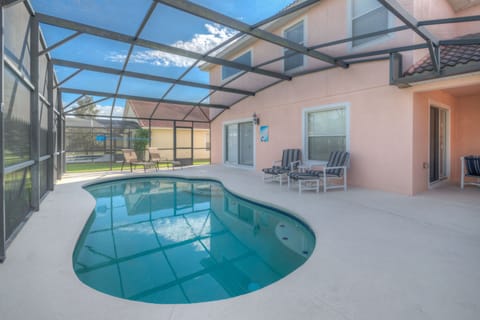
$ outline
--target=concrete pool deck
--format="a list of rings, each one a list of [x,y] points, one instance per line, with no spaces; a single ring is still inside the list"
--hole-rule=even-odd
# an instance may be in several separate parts
[[[457,186],[445,186],[414,197],[369,190],[352,188],[348,192],[332,191],[325,193],[305,192],[301,195],[275,183],[264,184],[257,172],[220,166],[202,166],[154,174],[209,177],[218,179],[232,192],[294,212],[309,224],[316,234],[316,247],[309,261],[287,277],[267,287],[250,294],[222,301],[185,305],[159,305],[128,301],[103,294],[88,287],[79,281],[73,271],[71,257],[78,237],[94,206],[94,200],[81,186],[100,178],[120,175],[116,173],[67,175],[43,201],[39,212],[34,213],[7,250],[7,259],[0,267],[0,316],[2,320],[25,319],[173,319],[343,319],[409,319],[480,319],[480,188],[468,187],[463,191]]]

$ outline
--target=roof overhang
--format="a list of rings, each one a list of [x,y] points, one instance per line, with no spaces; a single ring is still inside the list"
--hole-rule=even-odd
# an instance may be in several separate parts
[[[453,9],[457,12],[480,4],[480,0],[447,0],[450,4]]]

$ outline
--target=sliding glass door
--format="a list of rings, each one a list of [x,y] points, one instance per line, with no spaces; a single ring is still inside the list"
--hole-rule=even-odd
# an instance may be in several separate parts
[[[252,122],[244,122],[231,124],[225,126],[225,163],[237,165],[253,166],[254,162],[254,154],[253,150],[254,142],[254,127]]]
[[[429,165],[430,171],[429,182],[432,183],[445,179],[448,175],[448,152],[447,154],[448,148],[447,143],[448,139],[447,122],[448,115],[447,110],[432,106],[430,109],[430,161]]]

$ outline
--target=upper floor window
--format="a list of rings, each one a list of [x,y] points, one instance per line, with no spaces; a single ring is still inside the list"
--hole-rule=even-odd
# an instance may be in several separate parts
[[[304,22],[302,21],[284,30],[284,38],[296,43],[304,45]],[[302,66],[304,65],[304,54],[295,54],[284,59],[284,71],[288,71]],[[289,55],[296,52],[294,50],[284,49],[284,55]]]
[[[352,35],[353,37],[364,34],[384,30],[388,28],[388,10],[376,0],[352,0]],[[354,40],[352,44],[354,46],[358,46],[378,38],[382,36],[375,36],[372,37]]]
[[[234,62],[246,65],[247,66],[251,66],[252,64],[252,55],[251,51],[249,51],[245,53],[232,60]],[[226,66],[222,66],[222,80],[224,80],[233,76],[241,72],[242,72],[242,70]]]

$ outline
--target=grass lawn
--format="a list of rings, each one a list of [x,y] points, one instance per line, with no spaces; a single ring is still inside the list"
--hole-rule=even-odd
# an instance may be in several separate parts
[[[93,162],[88,163],[67,163],[67,172],[76,173],[87,172],[110,171],[110,163],[106,162]],[[202,160],[198,161],[194,161],[194,165],[205,165],[211,163],[207,160]],[[112,170],[121,170],[121,163],[113,163]],[[129,166],[127,164],[123,170],[129,170]],[[166,167],[166,164],[161,164],[160,167]],[[137,166],[137,169],[144,168],[140,166]]]

